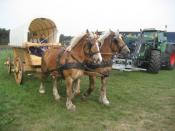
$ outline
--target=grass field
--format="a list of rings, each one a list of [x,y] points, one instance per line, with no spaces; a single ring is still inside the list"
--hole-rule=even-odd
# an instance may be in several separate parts
[[[3,131],[71,131],[175,131],[175,71],[169,71],[163,70],[158,74],[150,74],[142,72],[121,72],[114,70],[111,74],[108,84],[108,95],[111,105],[108,107],[102,105],[98,103],[99,93],[99,79],[97,82],[97,88],[90,97],[86,101],[82,101],[79,96],[73,100],[77,107],[76,112],[70,112],[66,110],[65,102],[66,98],[64,81],[60,88],[61,100],[57,103],[52,96],[51,79],[47,80],[46,94],[42,95],[38,93],[39,82],[34,76],[25,76],[24,84],[20,86],[16,84],[13,75],[14,74],[8,75],[3,64],[7,55],[7,51],[0,51],[0,130]],[[88,87],[88,77],[83,77],[81,82],[82,92]]]

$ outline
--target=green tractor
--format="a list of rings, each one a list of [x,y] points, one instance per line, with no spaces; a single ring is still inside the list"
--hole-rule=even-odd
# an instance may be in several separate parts
[[[145,30],[141,30],[140,34],[136,41],[134,42],[129,43],[129,41],[126,41],[126,42],[128,46],[131,50],[131,53],[129,57],[124,59],[121,57],[118,58],[114,60],[113,68],[115,69],[126,70],[130,70],[128,71],[135,70],[146,70],[151,73],[158,73],[161,68],[173,69],[175,64],[175,44],[167,42],[167,33],[168,32],[154,29],[143,29]],[[128,40],[128,38],[124,38],[127,40]]]

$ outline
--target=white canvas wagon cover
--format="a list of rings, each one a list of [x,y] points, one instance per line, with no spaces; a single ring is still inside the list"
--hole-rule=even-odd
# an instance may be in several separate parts
[[[51,19],[45,18],[36,18],[34,19],[29,21],[24,24],[17,27],[11,30],[10,31],[10,41],[9,45],[11,46],[15,46],[20,47],[27,42],[30,42],[30,38],[31,39],[33,34],[37,34],[38,37],[44,34],[45,37],[48,41],[48,43],[56,43],[58,39],[57,34],[57,27],[56,23],[54,23]]]

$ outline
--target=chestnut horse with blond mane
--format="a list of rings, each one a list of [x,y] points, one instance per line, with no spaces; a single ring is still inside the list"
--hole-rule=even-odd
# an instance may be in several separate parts
[[[45,79],[49,74],[52,76],[53,80],[53,93],[55,100],[59,100],[60,98],[57,88],[58,84],[57,78],[65,78],[67,97],[66,106],[68,110],[75,111],[75,106],[72,102],[73,96],[74,98],[73,86],[79,78],[83,75],[84,71],[84,63],[89,62],[101,62],[102,58],[100,53],[96,35],[91,33],[87,32],[76,37],[71,41],[70,45],[66,49],[62,47],[60,47],[56,49],[48,49],[44,54],[42,57],[42,61],[41,68],[42,69],[41,82],[39,90],[40,93],[45,93],[44,83]]]
[[[99,97],[100,104],[101,103],[105,105],[109,105],[109,100],[108,100],[106,95],[107,85],[107,81],[110,71],[111,73],[112,67],[112,59],[114,55],[118,54],[127,55],[130,51],[129,49],[123,40],[119,32],[108,31],[110,32],[105,32],[105,34],[101,36],[98,40],[100,45],[100,50],[103,60],[101,64],[94,64],[90,63],[86,65],[95,72],[98,72],[99,75],[100,73],[101,79],[100,99]],[[86,75],[89,75],[89,87],[85,92],[83,95],[83,99],[84,99],[89,96],[94,89],[95,87],[95,80],[97,75],[96,73],[86,72]],[[80,93],[80,80],[79,80],[77,85],[77,89]]]

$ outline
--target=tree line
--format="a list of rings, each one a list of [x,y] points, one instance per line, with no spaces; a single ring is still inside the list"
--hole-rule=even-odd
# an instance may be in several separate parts
[[[63,45],[66,46],[68,46],[70,42],[73,37],[74,36],[65,36],[64,34],[60,34],[59,42]]]
[[[6,30],[5,28],[0,28],[0,45],[7,45],[9,42],[9,34],[10,30]]]
[[[0,45],[7,45],[9,42],[10,37],[9,39],[10,36],[10,30],[8,30],[4,28],[0,28]],[[61,34],[59,40],[60,43],[66,46],[69,45],[70,42],[73,37],[71,36],[67,36],[63,34]]]

